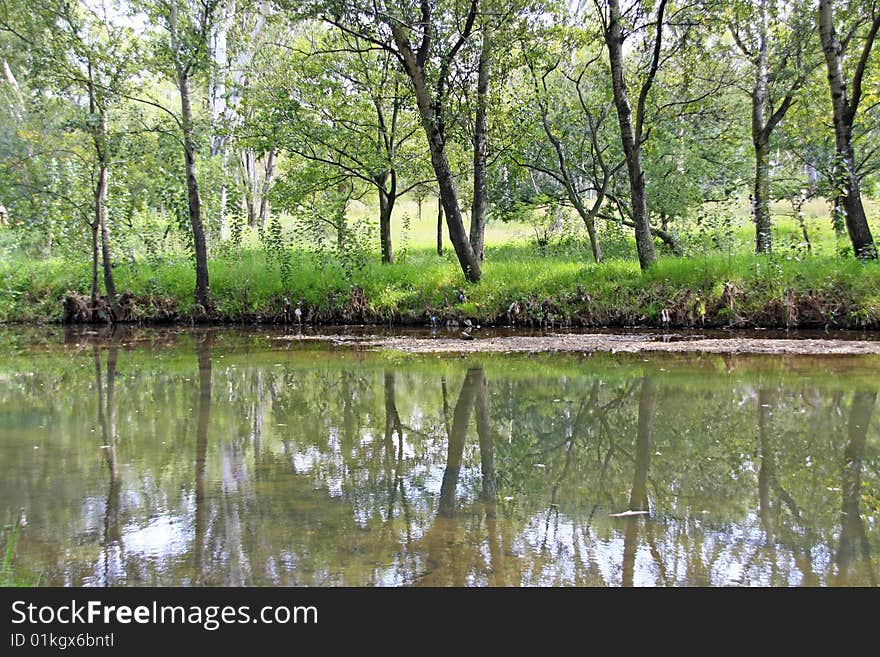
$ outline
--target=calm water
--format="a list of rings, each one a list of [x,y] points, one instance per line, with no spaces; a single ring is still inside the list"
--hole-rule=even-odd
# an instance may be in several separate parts
[[[0,353],[0,525],[24,520],[13,560],[18,573],[39,575],[41,585],[344,585],[811,586],[876,586],[880,577],[880,414],[877,408],[880,358],[583,355],[406,356],[292,341],[272,332],[130,330],[107,336],[54,329],[41,331],[5,330]]]

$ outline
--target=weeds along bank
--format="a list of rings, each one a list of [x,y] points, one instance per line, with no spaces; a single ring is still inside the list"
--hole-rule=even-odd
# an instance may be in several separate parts
[[[292,251],[282,267],[261,249],[215,258],[210,267],[212,309],[194,306],[192,265],[185,257],[170,257],[160,263],[119,263],[115,270],[119,295],[118,320],[129,322],[351,323],[427,325],[471,322],[486,325],[613,327],[641,325],[679,327],[778,327],[880,329],[880,264],[827,255],[799,258],[788,255],[712,254],[687,258],[662,257],[650,271],[641,273],[635,260],[614,259],[598,264],[561,255],[536,256],[532,248],[510,246],[488,251],[482,282],[468,286],[449,256],[440,258],[428,251],[412,251],[404,262],[388,265],[368,262],[355,266],[323,259],[304,251]],[[7,257],[0,266],[0,321],[30,323],[108,321],[100,303],[96,317],[89,317],[89,267],[63,259],[35,260]]]

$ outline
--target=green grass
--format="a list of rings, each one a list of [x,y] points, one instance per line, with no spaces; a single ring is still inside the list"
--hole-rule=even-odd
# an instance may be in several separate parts
[[[13,562],[16,546],[20,531],[20,525],[17,518],[12,524],[0,528],[0,544],[2,548],[3,560],[0,564],[0,587],[27,587],[39,585],[39,577],[27,576],[17,571]]]
[[[426,202],[422,221],[411,220],[407,236],[397,224],[398,262],[382,266],[374,253],[363,267],[348,270],[332,256],[319,257],[304,249],[288,250],[289,272],[286,285],[278,265],[267,256],[254,235],[248,235],[239,251],[215,254],[210,263],[211,290],[218,321],[273,321],[280,316],[284,296],[302,304],[308,322],[428,323],[431,317],[497,324],[611,326],[660,323],[665,309],[673,326],[880,327],[880,264],[860,263],[841,250],[847,246],[832,232],[826,209],[816,203],[804,208],[813,250],[807,253],[798,224],[791,217],[775,216],[775,252],[767,257],[752,254],[753,227],[738,206],[718,214],[714,222],[676,226],[688,255],[682,259],[663,254],[649,272],[640,272],[629,232],[606,231],[602,238],[609,259],[599,265],[593,262],[583,235],[576,222],[540,250],[528,225],[490,224],[482,282],[467,285],[449,244],[442,258],[434,253],[434,204]],[[64,258],[34,260],[10,249],[0,265],[0,321],[58,321],[61,317],[61,300],[67,292],[89,293],[89,262]],[[158,260],[130,262],[120,258],[115,271],[117,288],[135,294],[134,320],[151,320],[162,310],[183,321],[192,312],[193,266],[183,254],[171,252]],[[877,218],[877,204],[871,203],[868,215]],[[462,303],[457,296],[462,289],[467,297]]]

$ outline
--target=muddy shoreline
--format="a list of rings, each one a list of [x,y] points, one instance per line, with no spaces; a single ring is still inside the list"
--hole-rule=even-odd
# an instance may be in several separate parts
[[[830,331],[802,330],[794,331],[741,329],[724,331],[715,329],[664,331],[649,327],[635,327],[586,330],[570,329],[555,330],[514,327],[493,327],[449,328],[381,326],[359,324],[320,326],[267,326],[242,324],[104,325],[35,326],[31,325],[0,324],[0,337],[6,344],[109,344],[174,343],[187,336],[203,339],[211,335],[235,334],[295,348],[297,344],[412,354],[543,353],[651,353],[807,355],[880,355],[880,333],[869,331]]]
[[[581,353],[599,352],[622,353],[662,352],[675,353],[840,355],[880,355],[880,340],[853,340],[802,338],[764,338],[744,337],[714,338],[699,337],[666,341],[660,335],[572,334],[548,334],[542,336],[460,337],[367,336],[359,335],[307,336],[295,335],[277,336],[277,340],[296,341],[328,340],[335,346],[349,346],[417,354],[432,353],[540,353],[564,352]]]

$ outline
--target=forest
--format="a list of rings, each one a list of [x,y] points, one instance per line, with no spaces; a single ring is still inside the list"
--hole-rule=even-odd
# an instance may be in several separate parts
[[[873,48],[880,24],[877,0],[512,0],[305,0],[0,0],[0,300],[0,321],[44,322],[214,321],[509,324],[587,326],[645,325],[880,328],[880,272],[874,235],[880,225],[880,62]]]

